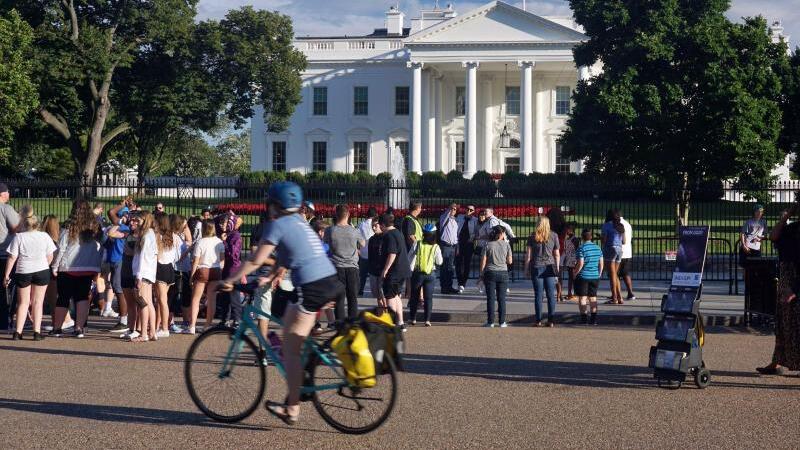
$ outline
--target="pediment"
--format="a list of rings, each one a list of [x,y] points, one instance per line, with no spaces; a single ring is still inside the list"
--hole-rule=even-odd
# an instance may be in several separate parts
[[[563,42],[574,42],[587,39],[582,33],[545,18],[500,1],[493,1],[481,7],[418,32],[408,38],[406,44],[454,44],[506,42],[510,43]]]

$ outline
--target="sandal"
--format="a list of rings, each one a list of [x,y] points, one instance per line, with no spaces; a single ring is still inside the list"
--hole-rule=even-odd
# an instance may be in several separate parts
[[[299,415],[289,415],[287,411],[288,409],[286,405],[274,402],[268,401],[264,404],[266,409],[270,414],[284,422],[287,425],[291,426],[296,424],[299,419]]]
[[[144,342],[148,342],[149,340],[149,338],[144,336],[138,336],[138,337],[131,339],[130,342],[139,343]]]
[[[606,301],[602,304],[611,305],[618,304],[616,300],[612,299]]]

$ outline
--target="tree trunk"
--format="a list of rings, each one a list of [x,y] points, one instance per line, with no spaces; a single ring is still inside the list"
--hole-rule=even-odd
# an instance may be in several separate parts
[[[690,207],[691,192],[689,186],[688,174],[683,174],[679,189],[675,195],[675,218],[676,234],[680,233],[678,227],[688,225],[688,219]]]

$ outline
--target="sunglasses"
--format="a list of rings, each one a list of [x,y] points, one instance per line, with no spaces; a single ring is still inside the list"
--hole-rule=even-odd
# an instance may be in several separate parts
[[[472,208],[468,208],[467,211],[468,212],[473,212],[476,210]]]

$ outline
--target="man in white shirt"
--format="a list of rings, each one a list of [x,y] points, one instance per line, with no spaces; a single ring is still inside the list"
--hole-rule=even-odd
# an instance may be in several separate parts
[[[619,278],[623,280],[627,290],[627,301],[635,300],[636,298],[633,292],[632,280],[630,274],[632,270],[632,249],[633,233],[631,225],[620,215],[620,221],[624,228],[625,239],[622,246],[622,260],[619,266],[618,274]]]
[[[359,288],[358,295],[363,297],[364,293],[365,284],[368,278],[368,248],[365,244],[359,251],[359,279],[360,283]],[[374,235],[372,224],[373,220],[377,220],[378,216],[377,211],[375,207],[369,207],[366,218],[358,225],[358,230],[365,243]]]

